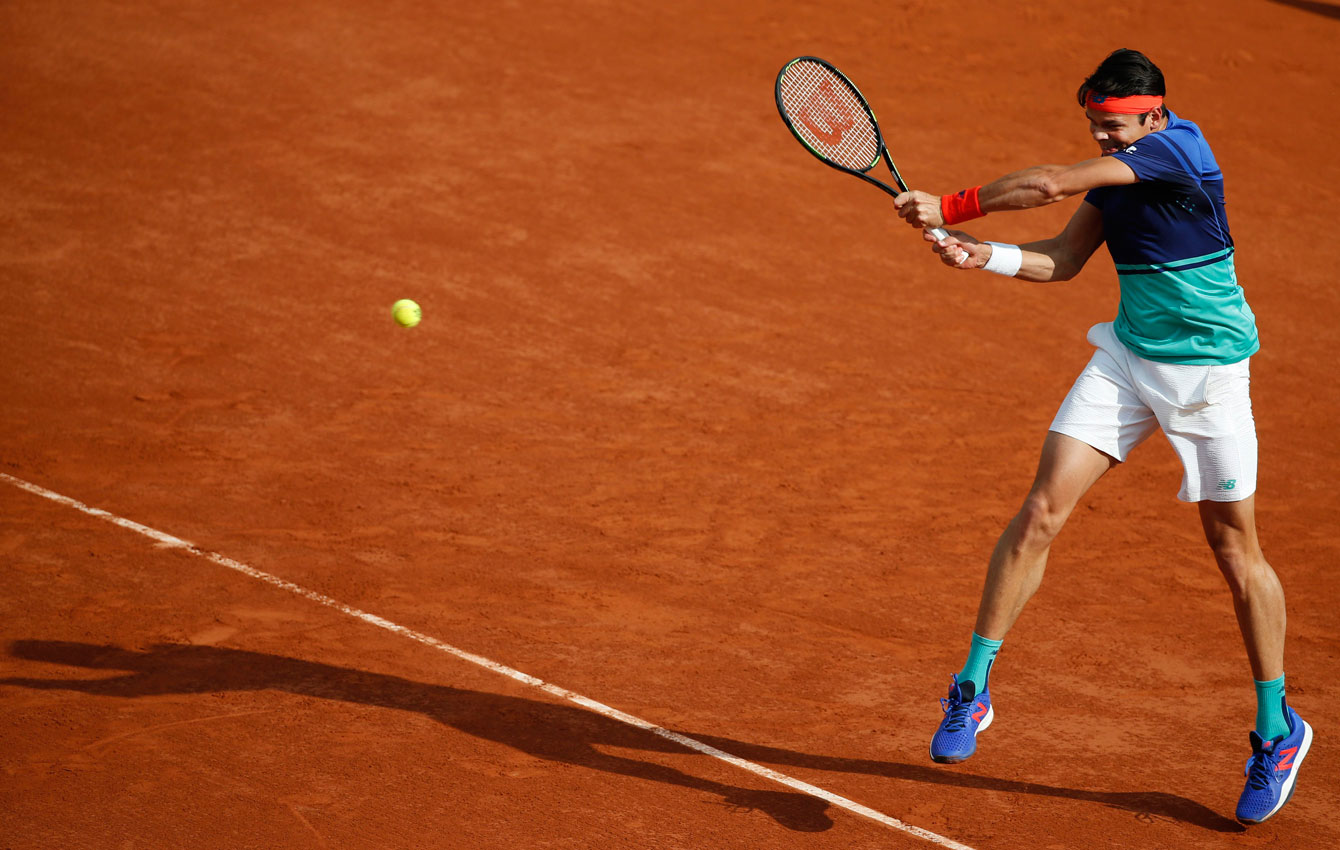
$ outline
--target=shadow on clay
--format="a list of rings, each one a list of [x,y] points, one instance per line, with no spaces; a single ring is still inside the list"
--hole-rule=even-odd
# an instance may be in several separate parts
[[[1340,19],[1340,6],[1317,0],[1272,0],[1272,2],[1300,9],[1335,19]]]
[[[799,792],[748,789],[697,777],[667,766],[601,751],[597,746],[644,752],[684,753],[685,749],[656,735],[575,706],[450,687],[286,657],[210,646],[161,644],[142,651],[65,641],[16,641],[10,647],[13,657],[98,670],[125,671],[125,675],[97,679],[0,678],[0,684],[36,689],[73,691],[104,696],[131,698],[164,695],[268,690],[416,712],[470,735],[514,748],[537,758],[697,790],[720,797],[720,804],[732,812],[761,811],[785,828],[800,832],[820,832],[833,827],[826,802]]]
[[[682,753],[685,749],[656,735],[574,706],[450,687],[281,656],[210,646],[158,645],[142,651],[74,642],[29,640],[11,644],[13,657],[90,669],[125,671],[125,675],[100,679],[0,678],[1,685],[129,698],[159,695],[271,690],[340,701],[417,712],[467,734],[511,747],[537,758],[716,794],[732,810],[759,810],[793,831],[818,832],[833,826],[824,801],[796,792],[747,789],[697,777],[662,765],[602,752],[597,746],[648,752]],[[924,765],[822,756],[685,732],[689,737],[739,757],[766,764],[880,776],[896,780],[1091,802],[1143,815],[1167,818],[1218,832],[1242,832],[1244,827],[1196,802],[1174,794],[1152,791],[1091,791],[997,778]]]
[[[1185,797],[1158,791],[1098,791],[1062,787],[962,772],[956,767],[941,767],[874,760],[841,758],[799,753],[712,736],[683,732],[687,736],[751,761],[844,773],[868,774],[892,779],[973,789],[1040,796],[1096,803],[1141,815],[1170,819],[1217,832],[1240,833],[1247,831],[1241,824]]]

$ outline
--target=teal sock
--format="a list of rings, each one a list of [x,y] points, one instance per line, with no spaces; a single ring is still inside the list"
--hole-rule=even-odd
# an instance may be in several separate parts
[[[1276,679],[1266,682],[1254,680],[1257,702],[1257,710],[1255,722],[1255,729],[1262,739],[1268,741],[1277,736],[1288,734],[1289,730],[1285,712],[1285,677],[1282,675]]]
[[[1000,647],[1004,641],[986,639],[973,632],[968,658],[958,676],[959,682],[972,681],[978,693],[987,690],[990,671]]]

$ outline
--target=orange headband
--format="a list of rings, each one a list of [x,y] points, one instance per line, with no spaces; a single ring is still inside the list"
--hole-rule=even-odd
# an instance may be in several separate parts
[[[1117,97],[1098,94],[1091,91],[1086,95],[1086,103],[1088,107],[1100,112],[1120,114],[1144,114],[1163,104],[1164,98],[1158,95],[1139,95],[1124,97]]]

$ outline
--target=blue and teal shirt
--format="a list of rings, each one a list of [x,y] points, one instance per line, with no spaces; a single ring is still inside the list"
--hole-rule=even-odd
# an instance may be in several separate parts
[[[1121,342],[1143,359],[1178,364],[1230,364],[1252,356],[1259,348],[1255,319],[1236,277],[1233,244],[1226,219],[1223,176],[1198,126],[1168,111],[1168,126],[1111,155],[1130,166],[1140,181],[1134,184],[1096,188],[1084,199],[1102,212],[1104,236],[1120,279],[1120,302],[1114,330]]]

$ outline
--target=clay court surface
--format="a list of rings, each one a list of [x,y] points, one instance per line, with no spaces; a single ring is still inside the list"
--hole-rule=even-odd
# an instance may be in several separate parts
[[[0,848],[932,848],[1323,848],[1339,846],[1337,489],[1336,294],[1338,5],[1296,2],[765,3],[21,2],[0,6],[0,674]],[[1232,820],[1255,704],[1230,601],[1190,507],[1174,500],[1182,470],[1160,435],[1094,488],[1054,547],[1046,583],[1005,644],[992,681],[998,719],[969,763],[940,767],[925,752],[942,696],[965,653],[988,551],[1027,490],[1047,423],[1089,354],[1085,329],[1114,315],[1118,290],[1105,249],[1074,283],[1044,286],[942,269],[878,191],[819,165],[784,130],[771,99],[774,75],[792,55],[820,54],[850,72],[872,100],[910,183],[944,193],[1035,163],[1079,161],[1095,152],[1073,91],[1104,55],[1122,45],[1144,49],[1168,74],[1172,109],[1202,125],[1225,171],[1239,269],[1264,340],[1251,366],[1262,461],[1258,516],[1263,544],[1288,593],[1290,698],[1317,732],[1293,802],[1272,822],[1246,831]],[[941,837],[930,839],[775,782],[413,639],[408,630],[515,669]],[[973,223],[979,237],[1021,242],[1058,232],[1079,200]],[[414,297],[426,316],[413,331],[391,323],[390,303]],[[81,510],[58,495],[188,542],[194,551]],[[394,625],[386,629],[312,599],[317,593]],[[299,593],[229,568],[224,560],[293,583]]]

